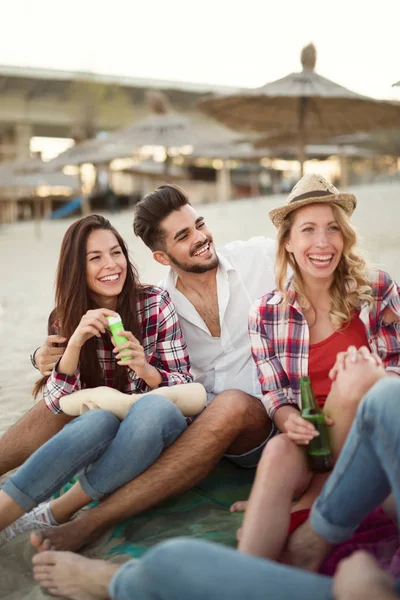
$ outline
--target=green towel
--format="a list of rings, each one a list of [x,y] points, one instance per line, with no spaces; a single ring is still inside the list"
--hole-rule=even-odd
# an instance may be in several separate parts
[[[223,459],[206,479],[192,489],[161,504],[152,509],[121,523],[114,528],[104,543],[104,555],[112,556],[125,555],[138,558],[149,548],[162,541],[179,536],[194,537],[221,543],[230,546],[236,546],[236,532],[242,521],[243,514],[229,512],[230,505],[237,500],[244,500],[248,498],[256,469],[242,469]],[[61,491],[61,494],[73,484],[74,480]]]

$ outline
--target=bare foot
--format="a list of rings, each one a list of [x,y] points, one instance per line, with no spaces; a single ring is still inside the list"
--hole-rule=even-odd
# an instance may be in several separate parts
[[[99,528],[93,530],[89,529],[85,519],[85,527],[81,522],[85,516],[83,513],[71,521],[61,525],[32,533],[29,540],[38,552],[42,552],[48,550],[59,550],[78,551],[84,546],[90,543],[99,537],[104,532]]]
[[[288,540],[284,551],[281,558],[284,562],[309,571],[317,572],[323,561],[333,546],[315,533],[310,524],[309,519],[295,530]]]
[[[72,600],[107,600],[108,596],[108,585],[114,573],[118,570],[119,566],[106,561],[89,559],[70,552],[60,552],[48,551],[35,555],[32,560],[34,565],[33,572],[34,578],[39,584],[53,595],[66,597]]]
[[[233,503],[230,508],[230,512],[244,512],[246,509],[248,502],[249,501],[238,501],[234,503]]]

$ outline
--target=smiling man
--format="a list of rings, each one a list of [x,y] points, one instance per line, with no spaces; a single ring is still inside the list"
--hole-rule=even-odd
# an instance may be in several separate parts
[[[97,537],[107,528],[193,486],[205,477],[224,455],[240,466],[252,468],[256,465],[265,445],[275,431],[260,400],[261,390],[254,361],[252,360],[247,327],[249,309],[253,301],[273,288],[274,242],[261,237],[244,242],[233,242],[217,252],[212,235],[203,217],[198,215],[181,189],[172,185],[164,185],[146,196],[135,207],[134,231],[152,251],[155,260],[169,268],[168,275],[161,285],[169,292],[177,311],[189,352],[194,378],[205,386],[208,394],[208,406],[181,437],[146,471],[132,482],[119,489],[101,504],[85,512],[70,522],[58,527],[47,529],[36,536],[35,544],[40,550],[51,544],[52,548],[75,550]],[[45,345],[36,355],[39,367],[44,371],[53,360]]]

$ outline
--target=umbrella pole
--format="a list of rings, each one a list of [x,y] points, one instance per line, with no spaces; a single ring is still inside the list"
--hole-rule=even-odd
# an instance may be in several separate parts
[[[84,184],[82,173],[82,168],[80,164],[79,169],[79,178],[81,190],[81,208],[82,216],[86,216],[90,214],[90,200],[89,195]]]
[[[164,170],[164,175],[167,176],[169,175],[171,162],[172,158],[168,151],[168,148],[165,148],[165,153]]]
[[[231,196],[231,175],[230,170],[228,166],[227,161],[222,161],[222,167],[216,171],[217,195],[219,202],[226,202],[230,200]]]
[[[348,167],[346,157],[343,146],[340,146],[339,152],[340,168],[340,190],[344,190],[347,188],[348,184]]]
[[[305,153],[306,138],[305,131],[305,118],[308,101],[308,98],[304,97],[300,97],[299,112],[299,121],[298,125],[299,135],[299,139],[298,158],[300,169],[300,179],[304,174],[304,163],[306,158]]]

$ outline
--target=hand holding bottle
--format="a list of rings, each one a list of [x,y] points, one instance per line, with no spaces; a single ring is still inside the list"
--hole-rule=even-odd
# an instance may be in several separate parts
[[[104,334],[108,326],[107,316],[116,316],[117,313],[108,309],[102,308],[100,309],[90,310],[82,317],[78,326],[72,335],[68,343],[68,346],[77,348],[81,348],[87,340],[95,336],[99,338]]]

